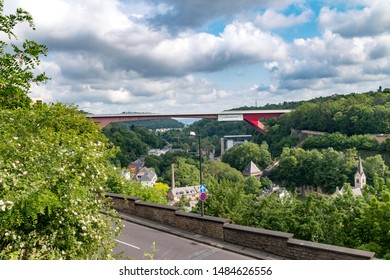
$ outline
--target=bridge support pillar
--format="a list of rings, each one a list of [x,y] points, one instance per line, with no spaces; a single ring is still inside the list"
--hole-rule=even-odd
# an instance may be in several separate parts
[[[252,115],[244,115],[244,120],[256,130],[263,134],[266,134],[267,132],[263,123],[259,121],[258,116]]]

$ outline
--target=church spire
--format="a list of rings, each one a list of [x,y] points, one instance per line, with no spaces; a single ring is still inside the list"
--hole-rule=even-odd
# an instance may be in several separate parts
[[[363,174],[364,173],[361,159],[359,156],[359,160],[357,172],[360,174]]]
[[[366,184],[366,176],[364,172],[361,158],[359,157],[358,167],[354,177],[355,181],[354,188],[361,188],[365,186]]]

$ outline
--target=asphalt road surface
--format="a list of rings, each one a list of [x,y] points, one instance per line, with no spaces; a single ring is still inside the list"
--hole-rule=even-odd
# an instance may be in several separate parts
[[[122,221],[125,226],[123,230],[122,235],[117,238],[118,245],[114,250],[113,255],[117,255],[117,258],[122,259],[130,258],[131,259],[141,260],[148,259],[145,255],[145,253],[152,253],[152,245],[155,241],[155,247],[157,250],[152,258],[155,260],[248,260],[253,258],[228,251],[191,240],[180,237],[126,221],[122,220]]]

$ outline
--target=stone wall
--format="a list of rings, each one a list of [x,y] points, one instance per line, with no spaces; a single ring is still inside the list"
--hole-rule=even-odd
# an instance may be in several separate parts
[[[295,239],[293,239],[293,234],[275,231],[228,224],[224,226],[225,241],[235,244],[259,250],[289,259],[300,260],[329,260],[344,259],[342,260],[371,259],[374,257],[374,253],[365,251],[330,245]]]
[[[112,200],[115,209],[124,213],[140,217],[166,225],[185,230],[241,246],[262,251],[285,259],[308,260],[323,260],[374,259],[374,253],[365,251],[330,245],[294,239],[293,234],[230,224],[228,219],[206,216],[184,212],[178,207],[143,202],[135,197],[126,197],[116,194],[105,194]]]

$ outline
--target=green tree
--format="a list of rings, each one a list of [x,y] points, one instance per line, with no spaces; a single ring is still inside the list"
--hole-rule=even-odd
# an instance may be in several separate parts
[[[376,252],[377,257],[380,257],[390,259],[390,234],[389,236],[390,228],[390,192],[389,189],[382,191],[378,197],[374,196],[370,196],[367,202],[368,206],[362,214],[360,219],[356,220],[356,226],[361,244],[358,248]]]
[[[175,180],[175,185],[179,187],[180,186],[184,187],[185,186],[190,186],[199,185],[199,169],[195,166],[191,164],[187,163],[185,158],[176,158],[174,166]],[[166,170],[164,176],[167,182],[171,183],[172,168],[170,165]]]
[[[374,184],[374,179],[377,178],[386,178],[388,175],[388,167],[386,166],[384,161],[381,155],[376,155],[372,157],[367,157],[363,162],[364,171],[367,177],[367,182],[372,185]]]
[[[248,206],[245,213],[244,212],[243,225],[256,227],[279,231],[288,232],[293,233],[293,229],[296,228],[296,224],[297,222],[293,212],[295,205],[296,204],[301,202],[293,196],[289,196],[285,199],[280,199],[280,192],[276,191],[269,195],[261,198],[257,200],[248,200],[247,202]]]
[[[240,171],[244,170],[248,163],[252,161],[258,166],[263,169],[270,165],[272,161],[271,155],[268,149],[268,146],[266,142],[263,142],[260,146],[254,143],[248,142],[239,145],[234,147],[225,152],[221,160],[226,163]]]
[[[285,148],[280,158],[279,167],[272,176],[282,184],[282,186],[293,188],[310,186],[313,187],[320,187],[325,193],[333,193],[337,187],[343,186],[345,183],[349,183],[353,181],[353,175],[356,170],[357,164],[357,155],[355,150],[347,150],[345,153],[336,151],[332,148],[320,151],[313,149],[315,150],[306,151],[300,148],[297,149]]]
[[[219,182],[211,182],[207,185],[208,195],[207,199],[204,203],[205,209],[205,214],[211,216],[227,218],[236,223],[242,223],[244,215],[249,205],[248,201],[250,197],[244,194],[244,183],[231,182],[223,180]],[[198,203],[196,207],[192,210],[197,213],[200,213],[200,203]]]
[[[245,178],[244,183],[244,190],[245,194],[250,195],[259,196],[260,194],[261,188],[261,184],[259,180],[254,177],[250,177],[252,176]]]
[[[114,239],[120,232],[120,222],[109,206],[104,194],[107,178],[117,173],[108,160],[116,153],[95,123],[88,120],[73,107],[57,104],[55,105],[44,105],[0,111],[0,204],[5,205],[0,214],[0,259],[103,259],[110,258],[111,249],[115,246]]]
[[[147,154],[148,149],[148,145],[143,141],[141,136],[131,129],[124,124],[120,124],[114,123],[103,129],[103,132],[112,143],[116,146],[120,148],[120,152],[118,153],[116,157],[113,161],[118,165],[122,167],[127,167],[131,162],[136,160],[140,156]],[[137,128],[140,132],[143,128]]]
[[[205,164],[203,164],[202,170],[203,168],[203,172],[204,180],[207,181],[214,180],[218,181],[227,180],[231,182],[241,182],[245,179],[244,178],[241,172],[232,167],[226,163],[214,161]]]
[[[36,75],[36,68],[40,61],[40,56],[46,55],[47,50],[46,46],[37,43],[26,39],[21,45],[11,40],[17,40],[17,37],[13,30],[18,23],[27,22],[31,28],[35,29],[31,15],[19,7],[14,14],[4,15],[3,6],[4,8],[4,1],[0,0],[0,31],[5,35],[6,41],[0,40],[0,108],[9,108],[9,109],[29,106],[31,101],[27,94],[32,83],[39,83],[46,82],[48,79],[44,73]]]

